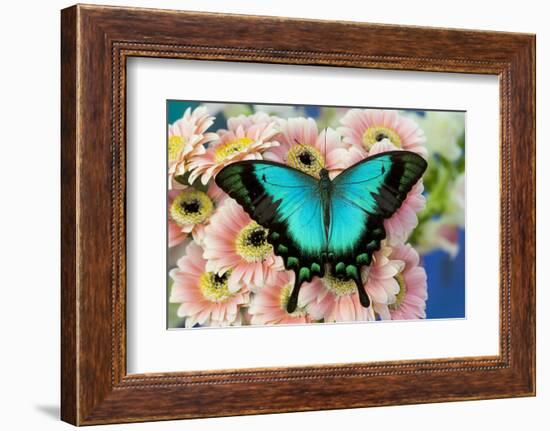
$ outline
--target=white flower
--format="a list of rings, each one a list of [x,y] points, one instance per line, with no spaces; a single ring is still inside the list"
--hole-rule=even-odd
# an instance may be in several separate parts
[[[436,219],[431,219],[425,222],[422,226],[421,234],[416,243],[416,250],[421,254],[426,254],[437,249],[441,249],[446,252],[449,256],[453,258],[457,256],[459,251],[459,229],[455,219],[446,215]]]
[[[450,161],[455,161],[462,155],[462,150],[458,144],[458,141],[464,132],[465,126],[465,114],[462,112],[441,112],[427,111],[423,117],[415,116],[415,120],[424,131],[426,138],[426,146],[430,154],[437,153],[441,155],[446,159]]]

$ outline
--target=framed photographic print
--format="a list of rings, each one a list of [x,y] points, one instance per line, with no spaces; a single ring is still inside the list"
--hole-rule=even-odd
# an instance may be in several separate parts
[[[62,420],[80,425],[526,396],[535,394],[535,246],[534,35],[79,5],[62,11]]]

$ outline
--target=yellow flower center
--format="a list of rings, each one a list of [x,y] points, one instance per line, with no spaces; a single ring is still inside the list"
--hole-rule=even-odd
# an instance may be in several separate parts
[[[291,147],[286,156],[287,162],[289,165],[309,175],[319,178],[321,169],[325,168],[325,161],[323,156],[315,147],[308,145],[298,143]]]
[[[280,305],[281,309],[291,316],[296,317],[301,317],[306,315],[306,308],[297,306],[294,312],[290,313],[287,312],[287,305],[291,295],[294,284],[288,283],[281,289],[280,298]]]
[[[403,276],[401,272],[395,276],[394,277],[398,283],[400,288],[398,294],[396,295],[396,299],[394,303],[388,305],[388,306],[391,310],[395,310],[399,308],[403,302],[406,295],[407,290],[405,281]]]
[[[239,255],[247,262],[258,262],[264,260],[273,250],[272,245],[267,240],[268,230],[253,221],[252,221],[239,232],[235,240],[236,250]]]
[[[176,161],[183,148],[186,142],[185,137],[176,135],[169,137],[168,146],[168,161]]]
[[[220,145],[216,148],[214,153],[215,157],[215,161],[218,163],[223,161],[228,158],[247,149],[249,146],[255,142],[252,138],[246,137],[242,137]]]
[[[198,190],[189,189],[183,191],[174,199],[170,208],[170,216],[179,225],[195,224],[202,223],[207,220],[214,210],[214,206],[213,202],[207,194]]]
[[[206,272],[202,273],[199,279],[199,288],[203,296],[211,302],[222,302],[234,295],[229,290],[228,285],[228,281],[230,274],[230,270],[222,275],[211,272]]]
[[[401,147],[401,138],[395,130],[393,129],[382,126],[370,126],[364,133],[362,138],[364,147],[367,151],[371,149],[374,144],[383,140],[384,139],[389,139],[396,147]]]
[[[325,286],[330,292],[339,297],[351,294],[356,291],[356,285],[353,280],[345,280],[341,278],[336,277],[330,274],[325,274],[322,280]]]

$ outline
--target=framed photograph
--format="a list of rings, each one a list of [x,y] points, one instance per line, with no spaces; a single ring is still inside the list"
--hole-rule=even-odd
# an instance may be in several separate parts
[[[535,35],[79,5],[62,10],[62,197],[62,419],[76,425],[129,422],[527,396],[535,395]]]

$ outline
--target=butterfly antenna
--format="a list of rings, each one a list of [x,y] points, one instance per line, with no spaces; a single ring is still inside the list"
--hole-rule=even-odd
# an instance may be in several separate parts
[[[324,143],[324,153],[323,158],[326,165],[326,158],[327,142],[327,138],[328,128],[329,127],[325,128]]]

